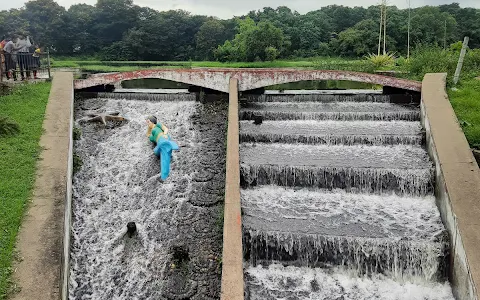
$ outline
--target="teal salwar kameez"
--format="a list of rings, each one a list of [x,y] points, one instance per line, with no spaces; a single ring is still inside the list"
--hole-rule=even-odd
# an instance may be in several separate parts
[[[152,130],[149,140],[157,144],[153,151],[156,156],[160,158],[160,176],[162,180],[166,180],[168,178],[170,170],[170,166],[172,155],[172,150],[179,150],[179,146],[175,142],[171,141],[171,136],[163,134],[162,126],[159,122]]]

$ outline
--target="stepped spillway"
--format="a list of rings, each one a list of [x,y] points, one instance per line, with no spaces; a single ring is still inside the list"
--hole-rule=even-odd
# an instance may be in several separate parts
[[[241,190],[244,258],[245,262],[246,299],[406,299],[453,300],[452,292],[447,280],[447,266],[449,251],[449,239],[436,206],[433,192],[435,169],[424,147],[425,134],[420,122],[420,105],[413,103],[402,104],[390,103],[389,95],[373,94],[317,94],[285,95],[273,94],[246,97],[241,103],[239,114],[240,120]],[[254,124],[253,119],[263,118],[262,124]]]

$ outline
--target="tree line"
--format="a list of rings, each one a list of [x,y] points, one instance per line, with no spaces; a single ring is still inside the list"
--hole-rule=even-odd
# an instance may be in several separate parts
[[[0,34],[10,35],[17,33],[29,35],[53,53],[71,56],[94,56],[104,60],[198,60],[242,61],[271,60],[282,58],[325,56],[360,57],[377,51],[380,22],[380,6],[361,7],[327,6],[303,15],[282,5],[276,9],[268,7],[235,18],[224,20],[213,17],[192,14],[182,10],[159,11],[135,5],[132,0],[98,0],[95,5],[75,4],[67,10],[53,0],[35,0],[26,3],[23,8],[0,11]],[[457,2],[447,5],[418,7],[410,10],[411,46],[426,45],[447,46],[469,35],[471,48],[480,48],[480,9],[461,8]],[[402,55],[406,55],[409,10],[390,6],[387,10],[387,30],[386,38],[387,50]]]

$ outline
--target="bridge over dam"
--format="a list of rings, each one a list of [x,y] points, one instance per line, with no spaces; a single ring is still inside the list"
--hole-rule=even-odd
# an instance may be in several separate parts
[[[61,299],[134,299],[261,299],[443,299],[478,299],[477,288],[480,281],[479,255],[480,172],[446,94],[446,74],[427,74],[422,82],[357,72],[278,69],[166,69],[100,74],[73,81],[70,87],[61,86],[67,73],[55,73],[52,90],[73,98],[70,130],[82,133],[69,143],[70,168],[75,156],[83,161],[78,171],[65,174],[67,191],[61,181],[57,188],[65,190],[65,200],[64,229],[61,284]],[[171,176],[164,183],[157,181],[159,165],[145,136],[145,117],[152,114],[165,124],[180,147],[173,155]],[[383,91],[361,90],[264,92],[266,87],[288,82],[338,80],[362,82],[383,87]],[[195,87],[187,91],[105,90],[105,86],[119,86],[122,81],[151,78],[178,82]],[[110,114],[124,116],[127,121],[90,122],[92,116],[105,116]],[[130,236],[126,224],[136,222],[136,233]],[[198,97],[202,90],[213,91],[207,98]],[[26,283],[25,291],[36,291]]]
[[[75,81],[75,89],[85,89],[96,86],[114,84],[128,80],[151,78],[163,79],[178,82],[210,89],[227,93],[229,92],[229,80],[233,78],[238,80],[238,90],[243,91],[254,90],[268,86],[301,81],[320,80],[337,80],[352,81],[368,83],[405,90],[420,92],[421,88],[421,83],[415,81],[402,79],[374,74],[345,71],[319,70],[272,69],[221,69],[200,68],[196,69],[187,69],[143,70],[128,72],[110,73],[93,75],[86,79]]]

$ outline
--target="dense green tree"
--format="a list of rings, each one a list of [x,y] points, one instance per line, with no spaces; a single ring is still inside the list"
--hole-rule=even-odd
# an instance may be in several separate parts
[[[25,7],[22,11],[22,18],[29,21],[27,29],[29,35],[40,41],[45,45],[52,47],[61,47],[70,41],[65,41],[66,34],[64,34],[66,25],[64,17],[66,13],[65,9],[52,0],[36,0],[25,3]]]
[[[370,19],[359,22],[351,28],[349,28],[339,34],[337,38],[333,39],[331,43],[331,48],[334,55],[345,56],[363,56],[370,53],[376,53],[378,45],[378,31],[379,23]],[[390,37],[387,37],[387,49],[393,50],[393,45]]]
[[[196,35],[196,58],[203,60],[210,60],[214,58],[214,51],[220,44],[224,43],[227,38],[225,34],[225,27],[220,20],[212,18],[203,23]]]
[[[71,6],[67,12],[66,19],[71,33],[70,38],[72,41],[73,46],[72,53],[80,53],[86,55],[91,55],[100,49],[97,45],[96,36],[92,30],[95,14],[95,8],[96,7],[84,4],[77,4]]]
[[[464,36],[469,36],[470,40],[469,45],[470,47],[479,48],[480,46],[480,10],[472,8],[461,8],[458,3],[451,3],[453,4],[443,5],[439,6],[440,11],[447,13],[453,17],[454,17],[457,23],[457,30],[455,38],[461,40]]]
[[[301,16],[298,26],[296,28],[296,34],[291,39],[293,53],[295,56],[306,57],[319,55],[319,48],[321,44],[330,40],[333,29],[331,21],[331,18],[321,11],[313,11]]]
[[[93,21],[91,24],[92,28],[92,32],[95,36],[95,41],[98,46],[103,47],[111,44],[122,39],[124,33],[137,25],[138,17],[138,8],[134,5],[132,0],[98,0],[95,8]]]
[[[275,8],[267,7],[236,18],[221,20],[212,17],[193,15],[183,10],[159,11],[146,7],[135,6],[132,0],[97,0],[96,5],[76,4],[66,10],[54,0],[34,0],[26,3],[24,7],[0,12],[0,35],[27,34],[42,45],[59,54],[97,56],[104,59],[159,60],[217,59],[222,60],[267,60],[275,58],[306,57],[326,55],[359,56],[377,51],[380,11],[378,6],[371,6],[367,8],[332,5],[302,15],[285,6]],[[412,50],[417,44],[428,45],[448,45],[469,36],[471,49],[480,47],[480,9],[462,8],[458,3],[436,6],[428,6],[411,9],[411,40]],[[387,50],[403,55],[407,53],[407,36],[408,10],[389,6],[387,17]],[[445,23],[447,32],[445,41]]]
[[[238,33],[232,42],[228,41],[217,49],[216,55],[219,59],[226,60],[235,60],[240,61],[244,60],[248,61],[263,60],[267,60],[267,53],[270,60],[274,56],[278,56],[284,44],[285,39],[282,30],[276,27],[269,21],[262,21],[257,24],[249,16],[243,20],[238,21],[239,26]]]
[[[434,44],[443,45],[445,36],[445,23],[446,25],[446,44],[448,45],[458,39],[455,35],[457,23],[455,19],[449,14],[445,12],[442,13],[438,7],[425,6],[416,10],[414,15],[411,20],[411,38],[414,44]]]

